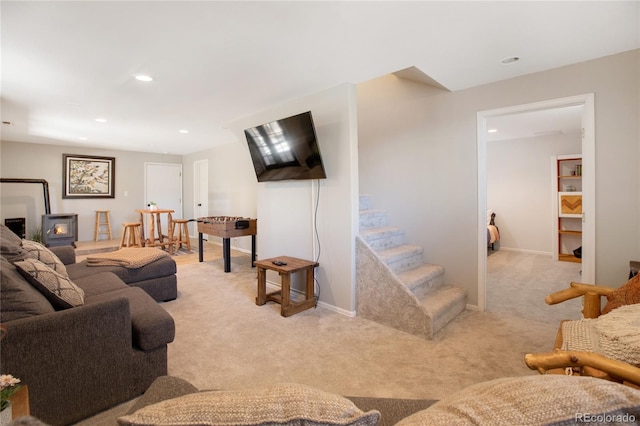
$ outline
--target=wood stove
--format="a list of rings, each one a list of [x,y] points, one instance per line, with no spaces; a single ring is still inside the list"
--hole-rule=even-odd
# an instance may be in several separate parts
[[[75,243],[78,237],[78,229],[77,214],[46,214],[42,216],[42,242],[46,247],[68,245],[76,247]]]

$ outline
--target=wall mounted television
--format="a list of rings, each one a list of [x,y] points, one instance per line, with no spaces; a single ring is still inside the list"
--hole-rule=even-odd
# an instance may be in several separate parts
[[[327,178],[319,148],[311,111],[249,128],[244,131],[258,182],[289,180],[322,179]]]

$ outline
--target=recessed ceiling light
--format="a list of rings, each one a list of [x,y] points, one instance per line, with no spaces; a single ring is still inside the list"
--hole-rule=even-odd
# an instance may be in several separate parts
[[[184,129],[180,129],[182,130],[179,130],[179,132],[185,134],[189,133],[189,131]]]
[[[143,75],[139,74],[141,75],[135,75],[135,79],[141,81],[145,82],[149,82],[153,81],[153,78],[147,75]]]
[[[488,133],[495,133],[499,130],[495,129],[490,129],[489,128]]]
[[[80,137],[77,139],[84,141],[88,140],[88,138],[86,137]]]
[[[102,123],[106,123],[108,121],[104,118],[96,118],[95,121],[98,122]]]
[[[508,57],[501,60],[501,63],[507,65],[515,63],[519,61],[520,59],[520,58],[516,56],[511,56],[513,57]]]

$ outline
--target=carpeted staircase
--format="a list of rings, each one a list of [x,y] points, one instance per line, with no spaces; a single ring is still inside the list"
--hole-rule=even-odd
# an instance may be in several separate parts
[[[371,198],[366,195],[360,195],[360,234],[357,238],[356,245],[357,269],[357,315],[430,340],[436,333],[466,308],[466,291],[459,287],[444,284],[444,270],[442,266],[425,263],[423,259],[423,247],[406,244],[404,231],[396,227],[389,226],[386,211],[371,209]]]

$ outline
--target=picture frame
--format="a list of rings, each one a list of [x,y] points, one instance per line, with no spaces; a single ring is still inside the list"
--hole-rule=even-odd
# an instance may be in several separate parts
[[[62,199],[86,198],[115,198],[115,157],[90,156],[84,155],[63,154],[63,181],[64,185]]]

